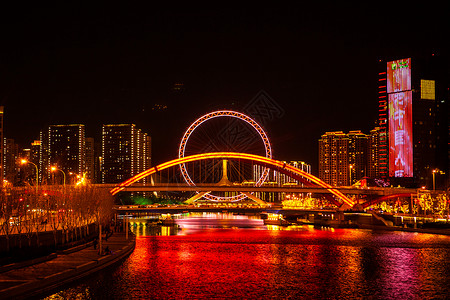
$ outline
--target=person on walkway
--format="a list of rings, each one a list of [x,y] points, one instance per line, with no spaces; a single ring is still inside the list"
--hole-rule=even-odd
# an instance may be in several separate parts
[[[106,225],[105,232],[106,232],[105,237],[105,241],[107,241],[109,237],[111,237],[113,234],[113,230],[112,232],[111,228],[109,224],[107,227]]]
[[[93,242],[94,249],[97,249],[97,246],[98,242],[96,237]]]

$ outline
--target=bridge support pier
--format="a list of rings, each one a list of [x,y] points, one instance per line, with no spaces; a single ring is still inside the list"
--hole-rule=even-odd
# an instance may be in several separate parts
[[[196,201],[200,199],[206,194],[211,193],[209,192],[202,192],[198,193],[192,197],[186,200],[184,203],[188,204],[192,204]]]

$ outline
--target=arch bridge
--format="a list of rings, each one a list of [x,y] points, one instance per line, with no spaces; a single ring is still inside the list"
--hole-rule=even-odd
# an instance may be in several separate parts
[[[263,191],[276,192],[290,192],[319,193],[324,195],[330,202],[339,207],[345,204],[352,208],[355,204],[354,200],[348,197],[347,194],[366,195],[374,195],[378,197],[362,204],[363,209],[369,206],[391,198],[411,196],[417,192],[415,189],[366,189],[344,188],[333,187],[316,177],[302,170],[278,160],[253,154],[230,152],[211,152],[181,157],[158,165],[140,173],[125,181],[119,184],[109,192],[114,195],[122,191],[153,191],[157,190],[186,191],[206,192],[215,191],[232,191],[249,192]],[[224,159],[251,162],[275,170],[292,178],[302,183],[304,187],[287,187],[247,186],[238,185],[228,186],[223,186],[211,184],[195,185],[175,184],[143,185],[135,184],[140,180],[151,175],[162,171],[166,169],[187,163],[211,159]]]

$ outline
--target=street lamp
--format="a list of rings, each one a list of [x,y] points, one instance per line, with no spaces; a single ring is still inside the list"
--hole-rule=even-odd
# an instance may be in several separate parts
[[[75,173],[70,171],[68,174],[69,174],[68,181],[69,179],[69,184],[71,185],[75,184],[73,183],[76,182],[76,179],[79,178],[79,175]]]
[[[437,169],[433,169],[432,171],[433,185],[433,190],[435,190],[435,175],[437,171]]]
[[[20,163],[23,165],[28,163],[33,165],[35,167],[36,171],[36,189],[38,189],[39,175],[39,170],[36,164],[26,159],[21,159]]]
[[[349,173],[350,183],[350,187],[352,184],[352,172],[353,166],[351,163],[349,166]]]
[[[432,170],[433,182],[433,190],[435,190],[435,177],[436,173],[443,174],[444,174],[446,173],[438,169],[434,169]]]
[[[63,176],[63,185],[65,188],[66,180],[66,176],[64,171],[60,169],[55,166],[51,166],[50,170],[53,172],[58,171],[62,172]]]
[[[76,186],[85,185],[87,184],[86,173],[83,173],[83,175],[80,175],[73,172],[69,172],[69,175],[73,176],[72,178],[76,179],[75,183],[73,179],[69,179],[69,183],[72,184],[74,184]]]

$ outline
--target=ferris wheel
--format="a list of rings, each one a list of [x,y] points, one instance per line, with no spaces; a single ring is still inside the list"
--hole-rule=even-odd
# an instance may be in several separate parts
[[[181,140],[178,153],[179,158],[194,154],[199,154],[209,152],[221,152],[225,151],[229,152],[250,153],[272,158],[272,149],[268,136],[261,126],[253,119],[247,115],[236,111],[226,110],[220,110],[205,114],[193,122],[186,131]],[[184,164],[179,164],[182,176],[186,183],[191,186],[195,186],[205,181],[214,182],[224,174],[230,173],[230,178],[239,181],[247,180],[245,173],[245,167],[234,165],[227,172],[226,162],[203,162],[203,165],[189,167]],[[233,202],[245,199],[247,196],[241,193],[230,195],[218,195],[211,193],[206,193],[202,197],[215,202],[228,201]],[[251,183],[255,186],[261,186],[265,181],[269,174],[269,168],[263,167],[258,177]],[[253,175],[253,170],[246,173]]]

